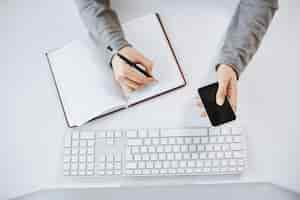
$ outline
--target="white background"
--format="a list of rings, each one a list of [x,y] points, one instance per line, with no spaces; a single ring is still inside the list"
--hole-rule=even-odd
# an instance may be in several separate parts
[[[259,51],[241,78],[239,85],[239,117],[247,130],[249,142],[249,167],[245,174],[240,177],[223,177],[219,178],[195,177],[165,178],[126,181],[117,179],[76,181],[64,180],[58,176],[58,167],[61,163],[61,152],[63,135],[67,129],[57,95],[44,54],[47,50],[59,47],[72,40],[80,38],[86,34],[73,1],[67,0],[40,1],[36,0],[27,1],[4,0],[0,2],[0,120],[1,128],[0,163],[0,199],[6,198],[49,187],[72,186],[103,186],[141,183],[145,184],[168,183],[204,183],[230,181],[270,181],[300,192],[300,169],[299,152],[300,130],[297,118],[299,94],[297,74],[299,66],[300,39],[299,12],[300,2],[296,0],[281,1],[279,10]],[[214,78],[211,63],[237,2],[219,1],[157,1],[119,1],[113,1],[113,6],[118,12],[122,22],[156,11],[160,13],[189,85],[185,88],[130,109],[94,122],[85,127],[90,129],[126,127],[174,127],[207,125],[207,121],[199,118],[198,111],[193,102],[193,98],[196,94],[196,89]]]

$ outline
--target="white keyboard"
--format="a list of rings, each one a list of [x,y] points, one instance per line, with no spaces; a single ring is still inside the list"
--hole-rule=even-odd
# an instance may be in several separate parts
[[[226,126],[221,128],[195,128],[173,129],[149,129],[127,130],[83,131],[72,131],[65,135],[64,152],[64,161],[63,172],[65,176],[151,176],[174,175],[202,175],[225,174],[239,174],[245,169],[247,157],[245,137],[242,133],[242,129],[234,126]]]

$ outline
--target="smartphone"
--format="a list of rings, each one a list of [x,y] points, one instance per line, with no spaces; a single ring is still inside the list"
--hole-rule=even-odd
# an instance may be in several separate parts
[[[216,102],[216,95],[218,88],[218,83],[214,83],[198,89],[198,93],[201,99],[205,109],[208,115],[208,117],[210,121],[213,126],[217,126],[234,120],[236,119],[236,116],[226,96],[223,106],[219,106]]]

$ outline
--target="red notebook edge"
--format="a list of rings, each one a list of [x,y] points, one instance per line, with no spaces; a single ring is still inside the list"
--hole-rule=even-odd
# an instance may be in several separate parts
[[[174,50],[168,37],[167,33],[160,17],[158,13],[154,13],[157,18],[161,27],[168,44],[169,47],[174,58],[181,75],[182,78],[184,82],[183,84],[171,89],[158,94],[144,99],[140,101],[134,103],[128,106],[131,107],[147,101],[166,94],[184,87],[187,85],[187,82],[177,58]],[[50,70],[58,95],[59,99],[64,115],[65,120],[67,125],[69,128],[73,128],[81,126],[82,125],[75,125],[71,126],[67,118],[66,112],[63,103],[58,87],[53,70],[51,66],[51,63],[47,53],[45,53]],[[107,116],[120,111],[128,109],[124,107],[125,108],[120,108],[115,110],[95,117],[82,124],[83,125],[96,120]]]

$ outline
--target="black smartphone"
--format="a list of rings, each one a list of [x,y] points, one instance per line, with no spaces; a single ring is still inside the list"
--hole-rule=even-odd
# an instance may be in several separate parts
[[[223,106],[219,106],[216,102],[216,95],[218,88],[218,83],[214,83],[198,89],[198,92],[209,118],[210,121],[213,126],[217,126],[236,119],[236,116],[226,96]]]

